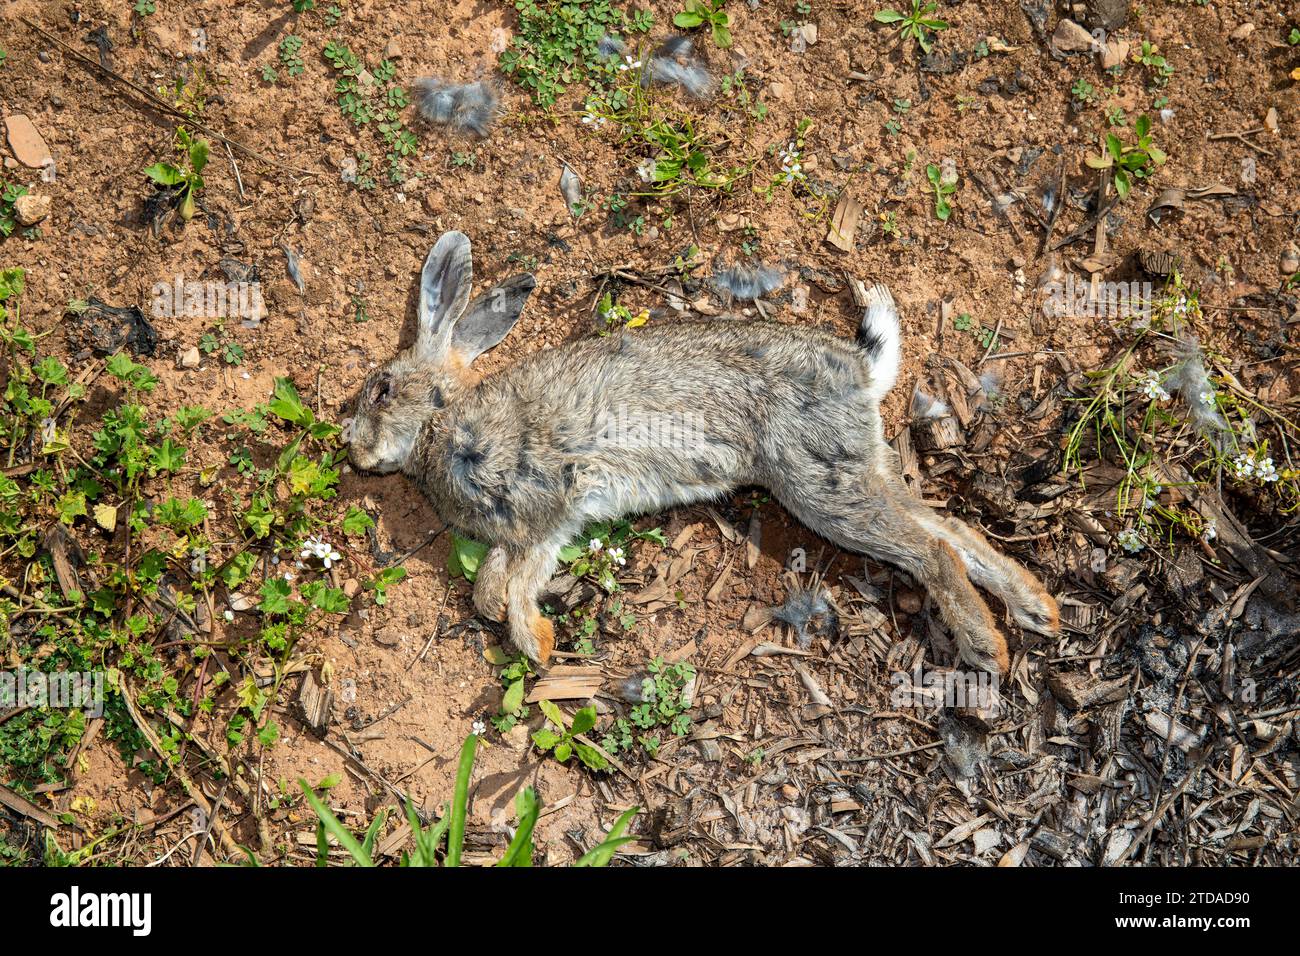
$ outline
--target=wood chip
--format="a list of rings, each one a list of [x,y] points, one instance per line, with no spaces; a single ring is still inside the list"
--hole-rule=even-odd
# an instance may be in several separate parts
[[[602,667],[557,665],[550,668],[545,675],[539,677],[525,699],[525,703],[534,703],[541,700],[587,700],[599,691],[604,681],[604,673]]]
[[[824,241],[843,252],[851,252],[854,247],[855,235],[864,207],[848,193],[843,192],[835,211],[830,229]]]

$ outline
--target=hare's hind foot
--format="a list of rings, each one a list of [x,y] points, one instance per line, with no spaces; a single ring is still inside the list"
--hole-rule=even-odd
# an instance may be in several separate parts
[[[1036,576],[1018,562],[995,550],[980,532],[958,520],[935,515],[925,515],[921,520],[937,537],[951,545],[958,555],[975,584],[998,597],[1005,603],[1013,620],[1023,629],[1052,637],[1059,632],[1060,619],[1058,604]]]
[[[925,585],[940,609],[940,614],[956,642],[960,657],[973,667],[995,674],[1007,674],[1010,662],[1006,640],[998,630],[993,615],[972,584],[965,565],[957,553],[946,541],[936,541]]]

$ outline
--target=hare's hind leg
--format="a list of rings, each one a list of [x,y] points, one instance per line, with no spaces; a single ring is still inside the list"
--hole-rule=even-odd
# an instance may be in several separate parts
[[[977,530],[958,520],[930,513],[917,516],[935,535],[948,543],[957,553],[975,584],[994,594],[1006,604],[1014,621],[1027,630],[1046,635],[1055,635],[1059,629],[1059,610],[1055,600],[1036,577],[1020,563],[996,551]]]
[[[906,504],[900,504],[887,494],[854,501],[839,500],[820,507],[812,495],[784,504],[811,529],[844,548],[894,564],[918,579],[937,603],[942,618],[956,642],[961,658],[972,666],[993,673],[1005,673],[1010,665],[1006,641],[998,630],[993,615],[969,579],[966,566],[952,546],[923,523]]]
[[[507,596],[507,588],[509,577],[509,562],[507,552],[500,546],[491,548],[480,564],[473,588],[473,601],[478,614],[488,620],[498,623],[504,622],[507,618],[508,601]]]

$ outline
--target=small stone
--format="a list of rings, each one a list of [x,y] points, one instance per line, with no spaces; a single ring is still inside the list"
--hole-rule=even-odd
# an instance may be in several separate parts
[[[401,641],[401,631],[395,626],[390,625],[379,630],[375,635],[375,642],[381,646],[390,647],[398,645]]]
[[[1275,134],[1279,133],[1280,129],[1279,116],[1277,109],[1271,106],[1265,115],[1264,122],[1265,127],[1271,132]]]
[[[806,23],[799,27],[805,41],[809,46],[814,45],[818,42],[819,31],[816,23]]]
[[[345,595],[350,599],[355,597],[360,592],[360,582],[354,578],[350,578],[343,581],[342,589]]]
[[[26,226],[31,226],[45,219],[50,213],[52,201],[50,197],[25,194],[14,201],[13,208],[19,224]]]
[[[1243,41],[1249,38],[1255,30],[1255,24],[1246,22],[1234,29],[1229,35],[1231,40],[1238,41]]]
[[[1055,49],[1066,53],[1088,52],[1094,49],[1095,43],[1093,35],[1079,24],[1067,18],[1062,18],[1058,23],[1052,37],[1052,44]]]
[[[401,48],[399,42],[396,38],[391,38],[386,44],[383,51],[383,58],[390,59],[400,58],[402,54]]]
[[[1131,46],[1128,41],[1110,38],[1105,44],[1101,51],[1101,65],[1103,69],[1109,69],[1121,65],[1127,61]]]
[[[790,98],[790,89],[787,84],[779,82],[771,82],[768,88],[771,98],[775,100],[786,100]]]
[[[1279,262],[1279,267],[1282,274],[1287,275],[1292,275],[1300,271],[1300,249],[1295,244],[1291,243],[1284,247]]]
[[[198,347],[191,347],[181,354],[179,364],[181,368],[188,369],[192,369],[196,368],[200,365],[201,359]]]
[[[54,160],[42,136],[28,117],[20,113],[10,114],[5,120],[6,132],[10,148],[18,162],[35,170]]]
[[[504,28],[498,27],[493,29],[490,40],[489,48],[492,53],[502,53],[508,48],[511,36],[510,32]]]

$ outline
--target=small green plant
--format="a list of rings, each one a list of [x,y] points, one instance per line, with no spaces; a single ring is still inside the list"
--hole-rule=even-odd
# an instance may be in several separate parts
[[[634,540],[647,540],[665,547],[667,542],[660,528],[639,532],[625,519],[613,522],[603,522],[587,526],[580,538],[561,549],[559,559],[575,577],[590,577],[609,594],[619,590],[616,574],[626,563],[626,547]]]
[[[694,666],[686,662],[668,663],[658,656],[647,663],[648,675],[643,679],[639,692],[640,702],[631,708],[628,718],[618,718],[608,730],[602,740],[602,746],[609,754],[627,750],[633,746],[634,739],[652,756],[658,751],[660,744],[658,736],[648,732],[664,726],[677,736],[683,736],[689,731],[690,723],[687,687],[697,678]],[[633,728],[644,732],[637,735]]]
[[[484,652],[490,663],[502,667],[500,678],[504,691],[501,705],[497,714],[490,718],[492,724],[499,733],[505,734],[529,717],[529,710],[524,701],[526,679],[533,673],[528,659],[522,655],[510,657],[498,647],[493,647]]]
[[[1167,85],[1175,72],[1174,68],[1168,64],[1165,57],[1159,53],[1157,45],[1143,40],[1140,51],[1134,52],[1134,60],[1147,68],[1153,87],[1162,88]]]
[[[935,212],[936,218],[943,222],[947,222],[951,215],[952,209],[949,199],[956,193],[957,185],[955,177],[945,178],[940,166],[935,164],[928,164],[926,168],[927,178],[935,194]]]
[[[594,93],[604,93],[621,74],[633,72],[629,62],[601,52],[600,43],[605,36],[648,31],[654,20],[648,12],[630,15],[615,8],[609,0],[515,0],[514,5],[519,17],[518,26],[508,48],[499,55],[498,67],[528,91],[537,105],[549,110],[573,83],[586,82]]]
[[[28,192],[26,187],[17,183],[6,183],[0,182],[0,236],[6,237],[12,234],[18,223],[14,205],[16,201]]]
[[[1096,88],[1085,78],[1079,78],[1071,88],[1071,92],[1077,101],[1083,104],[1088,104],[1094,102],[1096,98]]]
[[[408,802],[405,809],[414,844],[414,853],[402,852],[400,867],[457,867],[461,865],[468,808],[468,793],[478,746],[478,735],[471,734],[462,746],[452,800],[437,823],[426,828],[412,804]],[[328,866],[329,836],[348,852],[355,866],[374,867],[373,853],[376,841],[388,819],[387,809],[377,814],[360,841],[337,817],[304,779],[299,779],[299,788],[318,818],[317,845],[317,867]],[[535,852],[532,836],[542,808],[534,790],[528,786],[516,796],[517,829],[496,867],[527,867],[533,865]],[[574,867],[607,866],[620,848],[634,839],[623,835],[639,808],[632,807],[620,816],[602,842],[575,861]],[[249,853],[250,864],[257,860]]]
[[[390,183],[401,184],[407,180],[406,162],[418,150],[418,141],[401,119],[402,110],[410,103],[405,88],[395,83],[396,67],[390,60],[384,60],[369,71],[362,59],[345,45],[331,41],[324,47],[323,56],[340,75],[335,84],[340,111],[360,133],[371,127],[379,134],[386,149],[387,172]],[[360,189],[373,189],[376,184],[374,178],[368,174],[371,167],[369,153],[357,152],[357,170],[352,178]],[[369,81],[361,82],[368,73]]]
[[[914,39],[923,51],[928,54],[932,50],[933,34],[948,29],[949,24],[945,21],[931,17],[938,5],[935,1],[922,4],[921,0],[912,0],[912,7],[910,13],[905,13],[892,9],[888,9],[877,12],[873,18],[878,23],[898,25],[897,32],[899,40]]]
[[[176,130],[176,144],[182,158],[181,165],[159,162],[143,169],[144,174],[160,187],[171,189],[175,192],[181,217],[187,221],[192,218],[195,210],[196,194],[205,186],[201,173],[208,162],[210,143],[202,139],[195,140],[183,126]]]
[[[1287,42],[1291,45],[1300,45],[1300,28],[1293,27],[1287,35]]]
[[[598,312],[604,324],[600,331],[600,335],[607,335],[619,329],[633,329],[645,325],[649,318],[649,310],[642,310],[634,314],[628,307],[614,301],[611,293],[606,292],[598,306]]]
[[[315,0],[291,0],[291,6],[295,13],[302,13],[310,11],[315,8]]]
[[[674,16],[673,23],[680,28],[693,29],[708,24],[714,43],[720,48],[729,48],[734,40],[730,31],[730,18],[724,9],[727,0],[685,0],[684,9]]]
[[[304,73],[305,67],[301,54],[301,49],[304,42],[302,38],[291,33],[283,39],[279,45],[278,51],[279,61],[291,78]]]
[[[141,17],[153,15],[156,11],[156,5],[155,0],[136,0],[133,7],[133,11]]]
[[[551,753],[562,763],[566,763],[575,754],[587,768],[597,771],[609,770],[610,765],[608,756],[599,748],[577,739],[595,727],[597,719],[595,706],[584,707],[576,712],[571,722],[567,724],[563,713],[553,702],[541,700],[539,706],[553,730],[545,726],[533,732],[531,738],[535,746],[543,753]]]
[[[1135,122],[1134,129],[1136,140],[1135,144],[1127,145],[1114,133],[1107,133],[1103,141],[1104,150],[1099,156],[1089,155],[1084,159],[1088,166],[1098,169],[1114,169],[1113,182],[1117,193],[1122,200],[1128,197],[1136,180],[1146,179],[1166,161],[1166,154],[1154,144],[1151,134],[1151,119],[1144,114]]]

